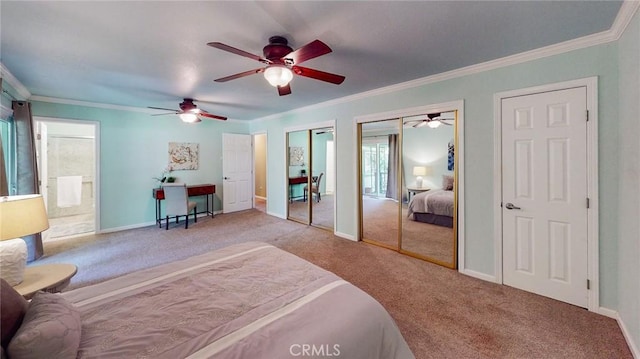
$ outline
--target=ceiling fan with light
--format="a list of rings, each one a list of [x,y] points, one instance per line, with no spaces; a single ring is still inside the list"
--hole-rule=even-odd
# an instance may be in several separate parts
[[[185,98],[179,105],[180,110],[169,109],[165,108],[153,107],[147,107],[152,109],[172,111],[168,113],[156,114],[152,116],[174,114],[178,114],[181,120],[185,122],[192,123],[201,122],[201,117],[211,118],[218,120],[227,120],[227,117],[220,116],[209,113],[203,110],[198,108],[193,99]]]
[[[424,118],[413,120],[409,120],[402,122],[405,126],[409,125],[415,128],[421,127],[426,125],[432,128],[436,128],[443,124],[448,126],[452,126],[452,124],[444,121],[451,121],[456,119],[453,117],[445,117],[440,113],[433,113],[431,114],[427,114]]]
[[[273,36],[269,38],[269,44],[262,49],[264,58],[219,42],[211,42],[206,45],[258,61],[266,65],[266,67],[255,69],[220,78],[215,80],[217,82],[224,82],[259,73],[263,73],[268,82],[273,86],[277,88],[280,96],[291,94],[291,88],[289,83],[292,79],[294,74],[310,78],[335,84],[340,84],[345,80],[344,76],[299,66],[302,62],[333,52],[326,44],[319,40],[315,40],[295,50],[288,46],[288,40],[281,36]]]

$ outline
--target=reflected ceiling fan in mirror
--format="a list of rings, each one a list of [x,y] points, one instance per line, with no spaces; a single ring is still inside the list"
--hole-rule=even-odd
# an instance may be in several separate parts
[[[209,118],[219,120],[227,120],[227,117],[212,114],[198,108],[193,99],[185,98],[179,105],[179,110],[155,107],[147,107],[153,109],[170,111],[172,112],[152,115],[155,116],[173,114],[178,114],[181,120],[188,123],[194,123],[201,122],[201,117]]]
[[[335,84],[340,84],[345,80],[344,76],[299,66],[302,62],[333,52],[326,44],[319,40],[315,40],[308,44],[296,50],[289,47],[287,39],[281,36],[273,36],[269,38],[269,44],[263,48],[263,57],[261,57],[219,42],[211,42],[206,45],[258,61],[268,66],[239,73],[214,80],[217,82],[224,82],[259,73],[263,73],[268,82],[273,86],[277,88],[280,96],[291,94],[290,82],[294,74],[318,80]]]
[[[432,113],[434,114],[429,114],[425,117],[420,119],[403,121],[403,125],[405,126],[409,125],[415,128],[421,127],[426,125],[432,128],[436,128],[443,124],[443,125],[452,126],[452,124],[444,121],[451,121],[455,120],[455,117],[447,117],[440,113]]]

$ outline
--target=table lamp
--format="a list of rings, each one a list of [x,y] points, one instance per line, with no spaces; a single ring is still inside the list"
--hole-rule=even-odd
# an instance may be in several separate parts
[[[427,173],[427,168],[424,166],[414,166],[413,169],[413,176],[417,176],[416,181],[416,185],[418,188],[422,188],[423,184],[423,180],[422,176],[425,176]]]
[[[27,251],[27,247],[25,241],[19,237],[42,232],[50,227],[49,225],[42,195],[34,194],[22,195],[0,197],[0,277],[6,280],[10,285],[14,286],[22,282],[26,265]]]

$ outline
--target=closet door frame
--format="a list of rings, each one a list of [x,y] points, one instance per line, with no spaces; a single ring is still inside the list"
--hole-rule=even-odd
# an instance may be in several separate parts
[[[457,133],[455,139],[456,167],[457,205],[456,228],[457,249],[454,255],[457,259],[457,266],[458,272],[465,268],[465,243],[464,214],[465,214],[464,175],[464,99],[452,101],[385,112],[356,116],[353,121],[354,133],[356,136],[356,160],[357,165],[355,169],[358,173],[354,177],[355,182],[360,180],[360,170],[361,135],[359,131],[359,124],[369,122],[401,118],[420,115],[420,114],[457,111],[456,125]],[[362,240],[362,203],[360,198],[360,193],[356,193],[358,199],[358,203],[356,207],[359,224],[356,235],[357,240]],[[356,182],[354,188],[359,189],[360,183]],[[401,238],[398,243],[401,245]]]

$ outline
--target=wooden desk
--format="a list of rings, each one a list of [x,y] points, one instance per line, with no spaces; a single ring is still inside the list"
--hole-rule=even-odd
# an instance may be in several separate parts
[[[302,176],[298,177],[289,177],[289,199],[291,203],[293,200],[293,193],[292,186],[294,185],[307,184],[308,182],[308,177],[306,176]]]
[[[211,198],[211,208],[213,205],[213,196],[215,193],[215,184],[200,184],[198,185],[191,185],[187,186],[187,192],[189,197],[198,196],[206,196],[206,210],[204,211],[197,212],[198,214],[205,213],[214,217],[213,208],[210,209],[210,203],[209,199]],[[152,192],[152,196],[156,201],[156,222],[161,228],[161,221],[162,217],[161,212],[161,201],[165,199],[164,190],[161,188],[154,188]]]
[[[25,269],[24,278],[22,282],[14,287],[15,290],[28,300],[37,292],[41,290],[52,293],[59,292],[69,284],[70,280],[77,272],[77,267],[72,264],[46,264],[28,267]]]

